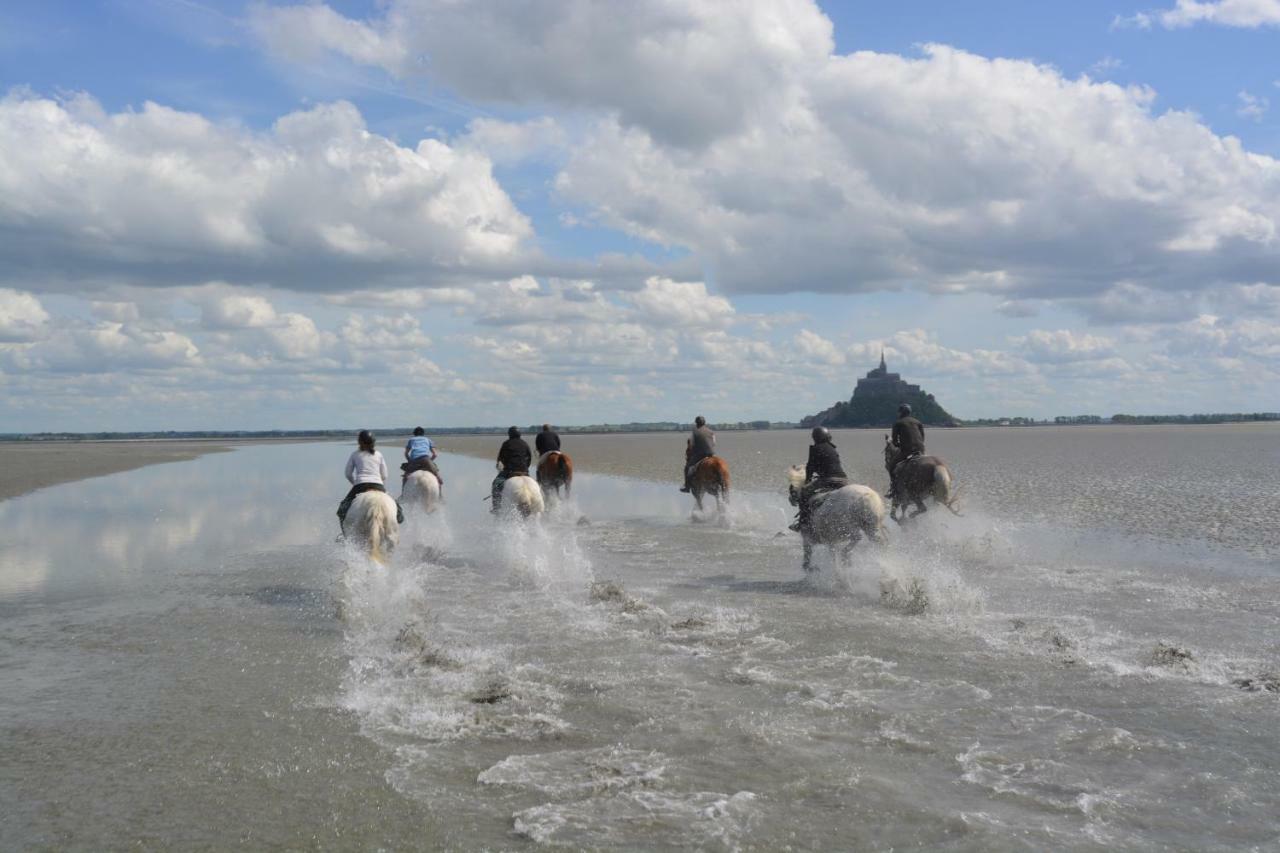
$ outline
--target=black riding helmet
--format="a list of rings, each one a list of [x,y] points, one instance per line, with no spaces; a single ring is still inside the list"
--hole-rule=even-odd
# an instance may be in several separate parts
[[[376,445],[376,437],[368,430],[361,430],[357,436],[358,444],[362,447],[366,446],[371,449]]]
[[[812,429],[811,436],[814,444],[819,444],[829,442],[832,440],[831,434],[827,428],[822,426],[817,426]]]
[[[511,426],[508,431],[508,437],[511,439],[519,438],[521,434],[519,430],[516,426]]]
[[[912,410],[909,404],[903,403],[898,408],[898,414],[901,416],[908,416],[911,414]]]

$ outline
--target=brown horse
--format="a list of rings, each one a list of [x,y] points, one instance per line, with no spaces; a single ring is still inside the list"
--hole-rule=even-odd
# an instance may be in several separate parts
[[[913,518],[927,511],[922,499],[930,497],[957,515],[961,514],[955,508],[959,488],[953,488],[953,481],[947,464],[939,456],[915,456],[903,462],[898,470],[898,479],[889,516],[901,524],[902,517]],[[885,466],[892,476],[897,450],[891,442],[889,436],[885,436]],[[917,508],[908,515],[906,508],[907,503],[914,503]]]
[[[694,470],[691,480],[691,492],[696,502],[698,511],[703,511],[703,496],[709,494],[715,498],[718,513],[723,511],[723,504],[728,504],[729,496],[730,478],[727,464],[719,456],[710,456],[701,460]]]
[[[560,498],[560,491],[563,487],[565,499],[569,499],[573,472],[573,464],[571,458],[565,453],[558,451],[549,451],[539,460],[536,470],[536,478],[539,484],[548,496],[554,490],[556,497]]]

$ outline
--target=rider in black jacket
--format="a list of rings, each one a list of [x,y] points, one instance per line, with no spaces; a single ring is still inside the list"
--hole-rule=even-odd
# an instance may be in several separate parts
[[[561,450],[561,441],[559,435],[553,430],[549,424],[543,424],[541,432],[536,436],[535,443],[536,450],[539,456],[550,452]]]
[[[816,494],[842,487],[848,484],[847,476],[842,467],[838,452],[833,442],[829,431],[823,426],[813,427],[812,434],[813,443],[809,449],[809,455],[805,470],[806,482],[799,495],[799,519],[790,528],[797,531],[808,528],[812,513],[812,499]]]
[[[897,449],[896,453],[890,466],[891,485],[889,495],[892,499],[896,492],[897,482],[895,471],[900,463],[912,457],[924,454],[925,450],[924,435],[924,426],[920,421],[911,416],[911,406],[903,402],[898,409],[899,419],[893,424],[891,442]]]
[[[513,476],[528,476],[533,454],[517,427],[513,426],[508,429],[508,438],[502,445],[496,458],[500,471],[491,484],[491,511],[496,514],[499,510],[503,486],[506,480]]]

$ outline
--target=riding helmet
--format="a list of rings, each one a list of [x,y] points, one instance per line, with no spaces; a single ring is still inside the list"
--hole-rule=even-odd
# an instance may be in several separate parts
[[[522,435],[519,430],[516,426],[511,426],[508,431],[508,437],[512,439],[518,438]]]
[[[372,448],[376,442],[375,436],[368,430],[361,430],[358,434],[357,438],[359,445],[367,445]]]
[[[812,439],[815,444],[819,444],[831,441],[831,435],[828,429],[823,426],[815,426],[812,430],[811,435]]]
[[[903,403],[898,408],[898,412],[900,416],[907,416],[911,414],[912,410],[909,404]]]

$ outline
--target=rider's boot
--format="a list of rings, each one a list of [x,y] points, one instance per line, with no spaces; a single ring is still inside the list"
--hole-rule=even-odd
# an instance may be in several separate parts
[[[690,477],[686,469],[684,486],[680,487],[679,491],[683,493],[690,493],[691,491]]]

